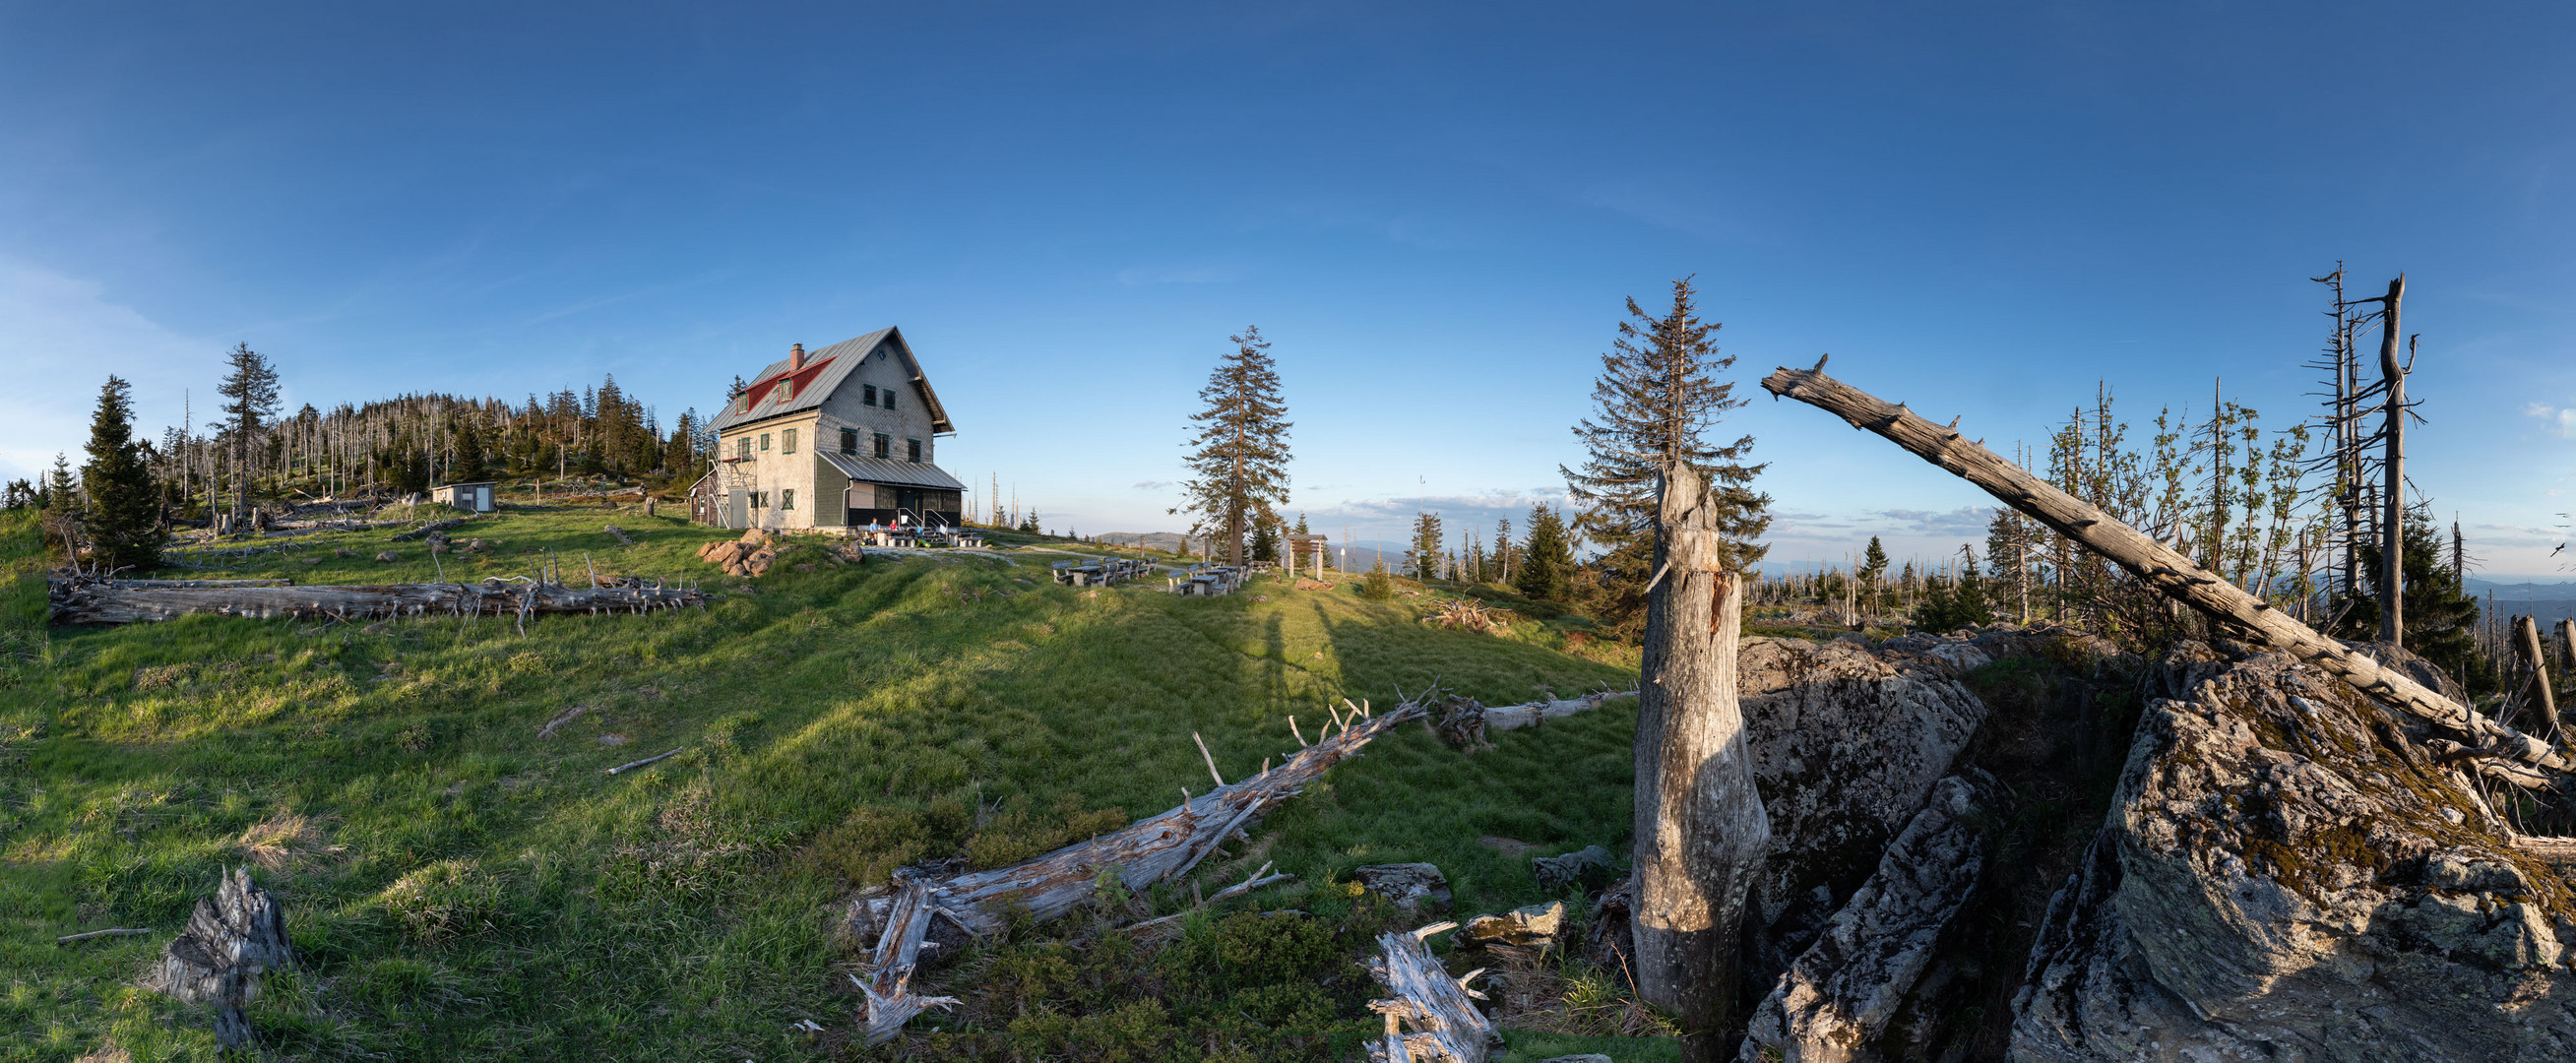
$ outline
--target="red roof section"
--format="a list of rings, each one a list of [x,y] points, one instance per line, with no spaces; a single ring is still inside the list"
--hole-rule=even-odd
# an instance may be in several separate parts
[[[744,394],[749,400],[744,410],[756,408],[769,399],[770,391],[779,383],[793,380],[794,394],[802,394],[820,374],[823,368],[833,361],[833,357],[825,357],[807,362],[802,369],[756,381],[746,389]]]

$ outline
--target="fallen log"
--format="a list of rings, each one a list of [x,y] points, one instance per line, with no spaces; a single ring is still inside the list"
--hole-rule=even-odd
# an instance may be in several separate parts
[[[2175,600],[2323,670],[2364,694],[2403,712],[2466,735],[2479,753],[2564,771],[2571,765],[2547,744],[2487,718],[2419,684],[2399,669],[2387,667],[2320,634],[2277,608],[2097,508],[2063,492],[1965,437],[1954,426],[1944,427],[1825,375],[1822,360],[1812,370],[1777,369],[1761,382],[1766,391],[1829,411],[1980,487],[2005,504],[2112,561]]]
[[[1367,1045],[1370,1063],[1484,1063],[1503,1042],[1493,1024],[1469,1000],[1486,998],[1467,986],[1483,969],[1453,979],[1425,943],[1429,937],[1457,927],[1455,922],[1438,922],[1410,932],[1388,932],[1379,936],[1380,955],[1368,961],[1369,973],[1393,994],[1393,999],[1371,1000],[1369,1008],[1385,1017],[1386,1031]]]
[[[577,588],[551,584],[463,583],[178,588],[120,587],[115,582],[72,578],[49,580],[49,622],[56,625],[100,625],[171,620],[184,615],[203,613],[259,619],[393,617],[425,615],[490,615],[634,613],[703,604],[704,594],[690,589],[621,587]]]
[[[1511,706],[1483,708],[1484,728],[1489,731],[1517,729],[1596,709],[1611,699],[1638,696],[1638,690],[1616,692],[1603,691],[1577,698],[1535,701]]]
[[[605,532],[619,541],[622,545],[630,547],[635,545],[633,540],[628,533],[613,524],[604,525]]]
[[[249,579],[168,580],[158,579],[114,579],[105,581],[111,586],[122,589],[194,589],[244,587],[275,587],[291,585],[291,580],[283,578]]]
[[[1185,790],[1183,804],[1119,830],[1007,867],[945,876],[900,870],[895,890],[855,900],[850,912],[853,931],[878,938],[866,978],[853,977],[866,993],[865,1023],[872,1045],[889,1039],[913,1016],[948,999],[912,996],[905,987],[932,916],[946,919],[973,935],[990,936],[1005,930],[1016,912],[1042,924],[1068,913],[1093,896],[1104,876],[1113,873],[1130,892],[1183,875],[1336,763],[1353,756],[1375,738],[1404,723],[1422,718],[1426,710],[1419,702],[1408,702],[1384,714],[1372,714],[1364,704],[1332,712],[1336,728],[1276,766],[1194,797]]]

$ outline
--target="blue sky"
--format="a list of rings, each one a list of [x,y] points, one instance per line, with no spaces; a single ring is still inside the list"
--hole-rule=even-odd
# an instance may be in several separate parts
[[[1563,490],[1557,469],[1626,296],[1654,303],[1672,277],[1696,273],[1750,405],[1727,428],[1755,433],[1779,514],[1774,559],[1838,558],[1872,533],[1923,557],[1980,537],[1985,496],[1812,409],[1758,397],[1759,375],[1831,351],[1837,376],[2006,446],[2036,438],[2106,379],[2139,420],[2223,388],[2279,425],[2309,412],[2307,359],[2324,331],[2314,276],[2346,259],[2364,289],[2409,273],[2408,329],[2423,333],[2415,477],[2493,573],[2550,573],[2576,454],[2576,250],[2575,9],[2549,5],[1961,5],[610,5],[82,5],[0,3],[0,373],[0,476],[23,476],[77,445],[103,375],[132,378],[147,422],[174,423],[188,388],[204,422],[221,350],[244,340],[278,361],[295,404],[434,390],[519,396],[614,375],[668,418],[781,354],[900,324],[960,425],[939,460],[970,482],[996,474],[1057,528],[1167,530],[1186,416],[1227,335],[1256,322],[1274,341],[1296,426],[1295,505],[1330,531],[1394,539],[1418,507],[1482,525]]]

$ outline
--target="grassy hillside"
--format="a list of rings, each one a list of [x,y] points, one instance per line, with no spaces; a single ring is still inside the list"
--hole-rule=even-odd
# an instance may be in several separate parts
[[[281,575],[314,584],[529,574],[550,552],[564,570],[692,577],[717,592],[709,608],[670,616],[545,618],[521,637],[504,621],[425,618],[374,627],[202,617],[167,624],[42,632],[22,624],[42,593],[18,582],[0,624],[0,839],[0,1059],[70,1060],[111,1041],[142,1059],[212,1057],[203,1021],[129,984],[226,868],[250,862],[284,900],[303,968],[271,980],[252,1020],[278,1059],[777,1059],[857,1055],[834,1035],[807,1041],[786,1028],[800,1018],[846,1029],[857,953],[832,930],[843,898],[906,860],[951,856],[999,864],[1172,804],[1208,781],[1189,735],[1200,732],[1231,779],[1290,749],[1289,714],[1313,734],[1329,698],[1390,700],[1434,681],[1493,703],[1633,681],[1634,671],[1564,652],[1556,630],[1525,622],[1505,637],[1431,629],[1409,607],[1266,583],[1227,599],[1179,599],[1145,587],[1082,592],[1052,586],[1041,556],[832,565],[805,548],[755,585],[723,578],[689,554],[715,533],[674,520],[586,511],[509,512],[453,531],[493,547],[440,560],[381,531],[265,540],[294,547],[195,575]],[[1616,708],[1499,738],[1499,750],[1465,757],[1416,727],[1386,738],[1260,828],[1251,847],[1304,881],[1250,905],[1383,920],[1336,883],[1358,864],[1426,859],[1448,872],[1466,914],[1537,900],[1526,864],[1478,841],[1500,835],[1552,852],[1625,841],[1631,713]],[[981,1030],[982,1044],[1073,1059],[1126,1022],[1137,1059],[1225,1056],[1285,1022],[1334,1056],[1376,1024],[1339,948],[1201,918],[1166,956],[1125,961],[1231,972],[1219,978],[1172,977],[1155,1001],[1092,998]],[[0,523],[0,563],[32,570],[33,531]],[[1027,941],[954,969],[1026,973]],[[117,925],[156,933],[56,946],[56,935]],[[601,769],[675,748],[682,755],[614,778]],[[612,519],[639,539],[629,550],[600,531]]]

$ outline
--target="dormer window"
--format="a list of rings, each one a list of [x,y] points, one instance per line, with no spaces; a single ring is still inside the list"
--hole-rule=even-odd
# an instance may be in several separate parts
[[[863,405],[873,407],[878,406],[878,399],[877,388],[873,385],[863,385]]]

